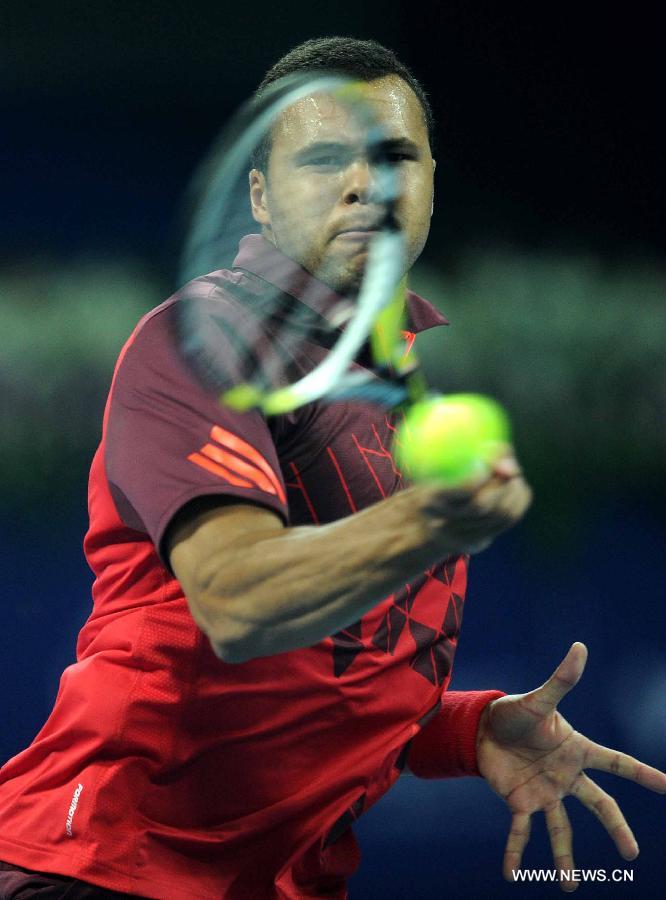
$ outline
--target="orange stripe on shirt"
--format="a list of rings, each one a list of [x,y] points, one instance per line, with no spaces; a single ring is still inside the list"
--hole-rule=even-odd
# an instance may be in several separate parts
[[[246,478],[251,481],[259,488],[274,495],[277,494],[276,488],[270,479],[260,470],[255,466],[248,462],[219,447],[209,443],[202,447],[200,452],[204,455],[223,465],[223,466],[241,476]]]
[[[237,476],[223,466],[198,453],[192,453],[186,459],[201,467],[222,478],[233,485],[248,488],[252,488],[256,486],[253,482]]]
[[[282,502],[286,504],[286,496],[282,484],[269,464],[261,454],[252,446],[242,439],[218,425],[211,429],[210,437],[224,447],[244,456],[255,466],[265,474],[275,489],[274,491]]]

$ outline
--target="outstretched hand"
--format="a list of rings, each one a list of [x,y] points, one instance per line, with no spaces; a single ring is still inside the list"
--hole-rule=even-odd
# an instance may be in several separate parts
[[[525,694],[502,697],[490,703],[483,712],[479,725],[477,743],[478,769],[494,791],[504,799],[512,812],[512,821],[504,857],[503,877],[513,881],[520,866],[524,849],[529,839],[532,813],[544,811],[555,866],[560,874],[560,885],[565,890],[575,890],[577,882],[566,878],[566,873],[574,868],[572,852],[572,831],[562,799],[572,794],[598,817],[614,841],[621,856],[628,861],[638,856],[638,845],[616,801],[583,772],[589,768],[610,772],[633,781],[653,791],[666,793],[666,774],[625,754],[596,744],[574,730],[557,710],[558,703],[579,681],[587,661],[587,649],[582,643],[576,642],[550,678],[540,688]]]

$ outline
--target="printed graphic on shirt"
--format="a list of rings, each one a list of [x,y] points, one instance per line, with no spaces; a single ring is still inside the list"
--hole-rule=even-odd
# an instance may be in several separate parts
[[[286,497],[281,484],[274,471],[265,459],[252,445],[220,426],[213,426],[210,433],[211,442],[206,443],[199,451],[188,455],[188,460],[214,474],[231,484],[236,486],[259,489],[278,496],[282,503],[286,503]]]
[[[393,459],[392,444],[395,427],[392,417],[367,407],[353,410],[349,406],[344,412],[347,427],[342,431],[331,426],[335,411],[323,410],[317,421],[309,423],[309,441],[319,431],[334,438],[315,454],[297,456],[284,471],[292,520],[323,524],[357,512],[391,495],[403,487],[403,478]],[[449,676],[461,623],[466,580],[466,559],[455,557],[442,562],[392,596],[380,620],[371,613],[332,636],[332,673],[337,679],[362,663],[360,657],[364,652],[385,654],[407,660],[409,667],[433,686],[442,687]]]
[[[282,468],[288,490],[291,521],[297,523],[323,524],[347,516],[391,495],[403,487],[403,478],[393,459],[391,445],[395,429],[390,416],[359,404],[352,410],[351,405],[338,404],[320,409],[315,423],[311,424],[306,439],[298,446],[298,450]],[[339,422],[345,423],[344,429],[340,427]]]
[[[363,650],[373,649],[395,656],[401,642],[409,641],[412,647],[410,667],[436,687],[442,686],[450,673],[457,640],[461,626],[464,601],[464,560],[452,558],[428,571],[423,579],[415,584],[408,584],[391,598],[391,603],[378,626],[369,634],[364,634],[364,624],[362,620],[333,635],[333,669],[336,677],[342,677]],[[433,592],[441,598],[441,604],[432,603]],[[455,577],[462,578],[461,583],[455,585],[461,593],[454,590]],[[433,616],[438,608],[440,618],[433,621]],[[444,599],[448,594],[448,601],[444,607]],[[463,567],[458,573],[457,566]]]

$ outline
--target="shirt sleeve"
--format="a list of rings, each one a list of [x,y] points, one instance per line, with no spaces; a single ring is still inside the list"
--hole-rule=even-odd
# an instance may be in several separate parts
[[[440,710],[412,740],[408,753],[407,764],[411,772],[421,778],[440,778],[479,775],[476,752],[476,741],[479,722],[483,711],[488,703],[504,695],[501,691],[456,691],[443,693]]]
[[[126,347],[117,365],[106,413],[104,439],[106,476],[117,511],[126,527],[147,532],[167,566],[161,541],[173,516],[190,500],[207,495],[232,496],[269,507],[288,521],[288,505],[277,453],[267,420],[258,411],[237,412],[221,406],[213,392],[203,387],[181,357],[174,336],[173,305],[166,304],[142,320]]]

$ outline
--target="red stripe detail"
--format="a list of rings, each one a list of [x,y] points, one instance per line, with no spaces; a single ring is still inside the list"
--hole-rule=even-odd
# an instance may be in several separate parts
[[[198,453],[192,453],[186,459],[222,478],[233,485],[248,488],[256,487],[256,485],[244,479],[238,477],[221,465]]]
[[[397,429],[391,422],[389,417],[385,415],[385,423],[388,429],[393,432],[396,433]],[[404,415],[403,413],[403,417],[404,419]]]
[[[358,440],[354,434],[352,434],[352,438],[362,458],[369,470],[377,486],[382,498],[386,498],[386,494],[377,475],[368,459],[364,448],[360,444]],[[376,454],[383,456],[386,454]]]
[[[279,499],[286,504],[286,495],[279,479],[272,468],[262,455],[252,446],[237,436],[216,424],[212,429],[210,434],[211,438],[235,453],[244,455],[250,462],[264,473],[272,484]]]
[[[251,464],[217,446],[210,444],[206,444],[200,451],[202,454],[221,464],[238,475],[246,478],[252,482],[260,489],[274,495],[277,493],[273,484],[264,474]]]
[[[402,475],[400,471],[396,466],[391,450],[385,447],[377,430],[373,423],[372,428],[375,437],[384,455],[388,458],[391,463],[394,475],[401,479]]]
[[[319,519],[317,515],[308,493],[305,487],[299,472],[294,462],[290,462],[290,466],[296,479],[296,486],[302,493],[313,521],[317,525],[319,525]]]
[[[341,470],[334,453],[330,446],[327,449],[328,454],[332,461],[347,498],[352,512],[356,512],[357,508]]]
[[[391,422],[387,415],[385,418],[385,423],[388,429],[392,432],[391,447],[394,448],[400,445],[400,442],[396,439],[397,429]],[[392,449],[389,452],[394,472],[398,477],[402,487],[403,479],[403,474],[401,470],[397,468]],[[405,417],[404,410],[402,414],[403,422]]]

